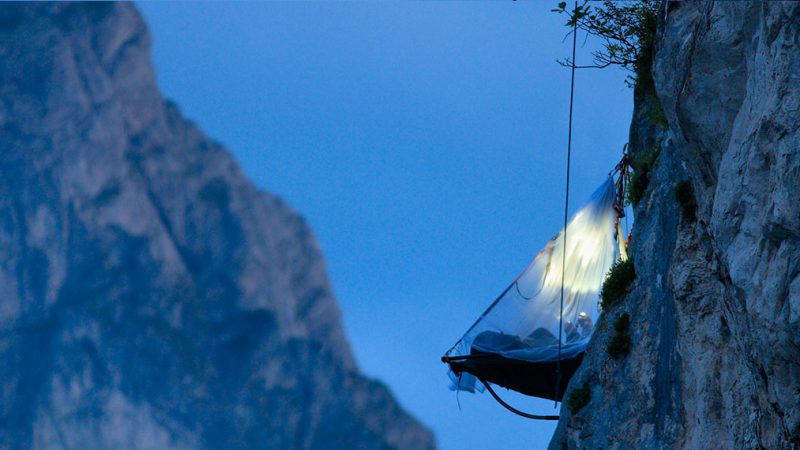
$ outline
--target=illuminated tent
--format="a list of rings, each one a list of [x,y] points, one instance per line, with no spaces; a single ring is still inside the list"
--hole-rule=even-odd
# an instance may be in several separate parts
[[[566,248],[563,229],[545,245],[530,264],[487,309],[442,359],[450,365],[451,389],[471,392],[484,390],[476,381],[492,383],[529,395],[551,399],[560,400],[570,378],[579,365],[600,313],[599,291],[603,281],[615,259],[627,257],[617,218],[621,185],[609,178],[571,218],[566,228]],[[564,290],[562,307],[562,276]]]

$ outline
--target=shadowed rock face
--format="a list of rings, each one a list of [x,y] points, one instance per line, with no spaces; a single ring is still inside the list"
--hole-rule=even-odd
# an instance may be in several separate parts
[[[149,37],[142,19],[130,4],[4,4],[0,10],[0,448],[153,448],[433,449],[433,435],[405,413],[383,385],[360,375],[348,347],[317,243],[303,219],[277,198],[257,190],[245,177],[225,149],[205,136],[159,95],[149,57]]]
[[[656,91],[669,122],[669,128],[654,132],[643,114],[633,114],[632,135],[651,133],[650,140],[660,143],[661,151],[650,185],[635,214],[633,253],[638,277],[630,295],[618,309],[608,312],[570,388],[589,382],[593,400],[575,415],[565,409],[550,448],[797,448],[800,441],[800,2],[675,2],[662,11],[653,70]],[[610,320],[624,311],[631,315],[632,352],[618,363],[610,359],[604,348],[613,333]],[[674,191],[677,182],[689,180],[698,204],[696,222],[682,215]],[[642,98],[636,99],[637,112],[654,107]]]

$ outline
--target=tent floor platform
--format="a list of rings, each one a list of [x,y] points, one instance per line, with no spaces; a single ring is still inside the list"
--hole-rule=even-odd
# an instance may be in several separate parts
[[[532,362],[508,358],[492,353],[474,351],[469,356],[448,358],[447,362],[455,375],[465,372],[474,375],[479,379],[527,395],[561,402],[568,383],[582,362],[583,352],[570,359],[562,359],[560,366],[562,382],[558,383],[558,361]],[[559,383],[558,391],[555,390]]]

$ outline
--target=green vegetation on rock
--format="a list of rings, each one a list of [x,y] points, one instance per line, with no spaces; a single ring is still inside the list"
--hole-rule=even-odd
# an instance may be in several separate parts
[[[630,258],[626,260],[618,260],[611,268],[601,288],[600,295],[602,308],[606,310],[619,303],[628,293],[631,284],[636,276],[633,260]]]
[[[655,95],[654,97],[655,101],[654,101],[651,109],[647,112],[647,116],[650,122],[661,127],[665,129],[668,128],[668,121],[662,105],[659,99]]]
[[[567,397],[566,403],[570,411],[573,415],[580,411],[583,407],[587,405],[591,399],[591,388],[585,383],[584,385],[578,388],[572,389]]]
[[[623,313],[616,318],[613,325],[616,332],[620,333],[625,332],[629,329],[630,323],[630,317],[627,313]]]
[[[607,352],[612,358],[616,360],[628,354],[631,348],[631,337],[629,332],[630,322],[630,318],[627,313],[623,313],[615,319],[613,326],[614,326],[615,333],[609,341],[607,345]]]
[[[631,206],[636,207],[644,195],[649,185],[650,179],[650,174],[656,162],[659,150],[655,147],[647,151],[639,152],[636,156],[627,185],[626,199]]]
[[[601,39],[601,50],[593,53],[594,63],[591,67],[605,68],[614,64],[634,72],[626,82],[630,85],[642,79],[650,80],[653,55],[653,47],[657,22],[658,0],[636,0],[623,2],[607,0],[601,2],[585,0],[575,9],[566,2],[560,2],[552,12],[568,15],[567,26],[571,28],[577,24],[577,29]],[[571,65],[571,61],[561,61],[565,65]]]

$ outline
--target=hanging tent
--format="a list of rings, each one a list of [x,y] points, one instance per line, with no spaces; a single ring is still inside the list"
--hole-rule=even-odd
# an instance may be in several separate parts
[[[451,389],[472,392],[484,390],[482,384],[493,383],[528,395],[560,401],[568,382],[579,366],[600,312],[599,293],[603,281],[615,259],[626,256],[618,218],[621,212],[618,205],[621,197],[622,180],[616,183],[610,177],[571,218],[567,226],[548,242],[529,265],[487,309],[442,359],[450,366]],[[562,303],[562,276],[563,280],[563,308]]]

